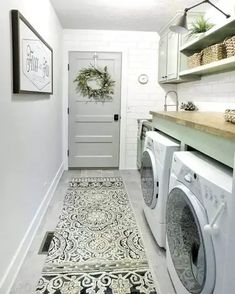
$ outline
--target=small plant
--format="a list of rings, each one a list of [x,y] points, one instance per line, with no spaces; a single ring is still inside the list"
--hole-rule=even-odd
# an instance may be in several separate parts
[[[191,32],[188,35],[188,37],[191,37],[196,34],[203,33],[211,29],[214,25],[214,24],[208,22],[208,20],[203,17],[205,16],[200,16],[196,21],[192,23],[192,27],[189,31]]]

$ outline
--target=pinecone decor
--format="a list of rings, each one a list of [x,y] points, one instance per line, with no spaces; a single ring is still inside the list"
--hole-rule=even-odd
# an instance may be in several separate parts
[[[190,101],[189,101],[186,103],[182,102],[180,108],[181,109],[187,111],[194,111],[198,109],[194,103]]]
[[[226,109],[224,115],[225,121],[230,122],[234,124],[235,124],[235,109]]]

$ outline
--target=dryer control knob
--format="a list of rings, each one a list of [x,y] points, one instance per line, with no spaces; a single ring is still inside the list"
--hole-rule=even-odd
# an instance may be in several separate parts
[[[185,175],[184,178],[186,182],[191,183],[192,181],[192,175],[188,173],[188,174]]]
[[[151,141],[147,141],[148,148],[149,147],[153,146],[152,145],[152,139]]]

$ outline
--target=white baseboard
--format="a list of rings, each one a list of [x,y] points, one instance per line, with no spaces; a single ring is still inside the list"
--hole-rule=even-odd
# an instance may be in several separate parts
[[[8,294],[13,284],[22,265],[25,257],[29,249],[32,242],[41,222],[44,215],[49,205],[64,170],[64,163],[62,163],[59,168],[39,207],[33,219],[20,244],[7,269],[5,274],[0,282],[0,294]]]

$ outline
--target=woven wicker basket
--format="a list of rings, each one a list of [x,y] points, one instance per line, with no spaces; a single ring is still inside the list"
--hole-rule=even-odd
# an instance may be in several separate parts
[[[228,57],[230,57],[235,56],[235,36],[233,36],[233,37],[225,39],[224,42],[226,50],[227,56]]]
[[[200,52],[198,53],[196,53],[191,56],[188,57],[187,62],[188,68],[193,68],[199,66],[203,65],[202,64],[202,53]]]
[[[235,124],[235,109],[226,109],[224,115],[225,121],[230,122]]]
[[[220,43],[208,47],[202,50],[202,63],[203,65],[206,64],[226,58],[226,52],[225,45],[224,43]]]

